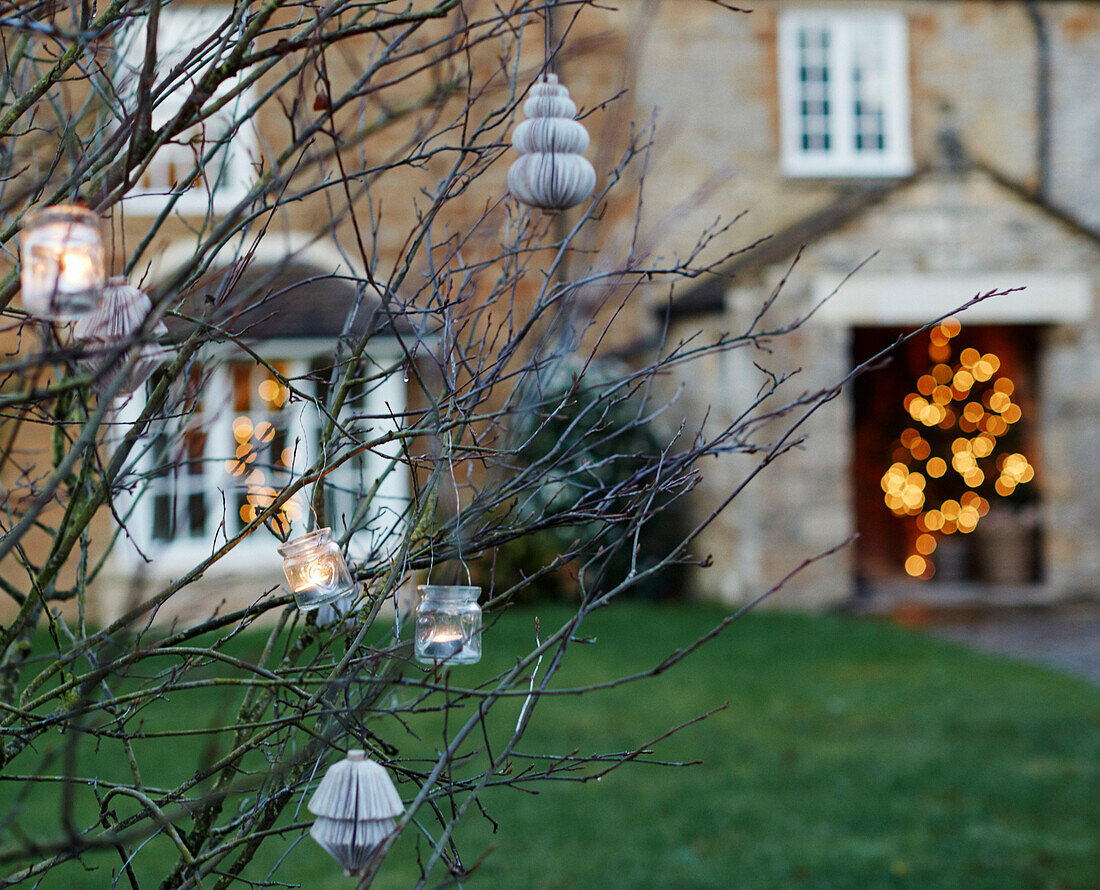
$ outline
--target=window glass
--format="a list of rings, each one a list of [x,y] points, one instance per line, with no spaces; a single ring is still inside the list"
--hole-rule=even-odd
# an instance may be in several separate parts
[[[130,212],[158,214],[163,210],[165,195],[176,193],[175,211],[185,214],[223,213],[244,198],[255,179],[252,166],[256,143],[250,124],[235,129],[235,122],[246,116],[252,96],[246,89],[218,110],[158,149],[124,200]],[[157,57],[151,123],[155,132],[175,118],[198,79],[218,56],[232,27],[228,22],[232,6],[172,6],[161,9],[157,32]],[[133,112],[145,54],[147,17],[135,17],[115,40],[119,59],[115,83],[126,112]],[[207,105],[212,107],[240,87],[239,77],[223,82]]]
[[[884,152],[886,148],[886,102],[885,81],[886,61],[883,54],[884,38],[881,26],[875,23],[860,23],[858,27],[853,28],[851,38],[851,67],[853,131],[853,149],[857,152]]]
[[[779,42],[781,129],[781,162],[785,173],[796,176],[902,176],[912,171],[909,131],[906,30],[904,17],[897,13],[878,11],[838,13],[799,9],[784,11],[780,19]]]
[[[291,404],[289,388],[284,381],[296,368],[288,361],[273,361],[269,367],[250,361],[231,361],[204,374],[196,363],[171,405],[170,415],[153,434],[148,457],[149,487],[144,500],[151,505],[151,538],[160,545],[191,540],[210,543],[222,531],[231,538],[256,518],[257,512],[271,505],[278,491],[290,480],[292,469],[304,467],[310,431],[300,418],[314,409],[302,401]],[[304,518],[306,493],[300,492],[282,506],[272,522],[285,530]]]
[[[338,536],[352,530],[352,552],[364,558],[376,552],[403,512],[407,496],[404,465],[390,459],[401,455],[398,443],[374,444],[398,423],[397,419],[404,410],[404,383],[399,373],[365,359],[356,367],[353,383],[340,415],[339,434],[335,447],[341,455],[351,454],[325,480],[325,524],[333,528]],[[311,376],[317,380],[320,399],[325,399],[332,374],[332,360],[314,361]],[[342,368],[337,371],[338,380],[344,374]]]
[[[182,538],[201,538],[205,536],[205,517],[207,512],[205,474],[205,452],[207,444],[207,434],[203,424],[202,379],[199,367],[195,365],[188,374],[177,398],[173,400],[173,417],[167,419],[153,435],[150,456],[151,471],[147,495],[153,506],[151,533],[154,541],[164,542]]]
[[[829,60],[829,33],[827,29],[806,27],[798,32],[799,54],[799,113],[800,143],[804,151],[827,151],[830,147]]]
[[[323,457],[334,465],[323,481],[325,514],[311,524],[331,526],[339,539],[349,533],[352,557],[363,558],[373,555],[395,529],[400,529],[408,497],[407,467],[390,459],[401,454],[398,443],[374,444],[396,425],[404,409],[405,385],[400,371],[363,361],[338,421],[338,433],[326,452],[320,447],[326,413],[313,400],[324,406],[332,370],[332,357],[309,360],[272,359],[261,364],[251,359],[222,362],[204,372],[196,362],[172,401],[168,415],[152,433],[143,462],[148,488],[139,503],[151,543],[161,555],[201,546],[207,552],[215,541],[236,535],[270,505],[282,489]],[[284,503],[272,521],[274,526],[293,535],[304,532],[311,518],[313,486],[309,484]],[[275,543],[266,531],[244,543]]]
[[[233,515],[226,519],[230,532],[237,533],[273,503],[279,491],[290,481],[297,451],[304,438],[297,411],[291,407],[290,390],[285,381],[292,369],[287,361],[274,361],[265,366],[250,362],[234,361],[227,366],[233,382],[234,415],[227,429],[230,439],[220,445],[233,455],[223,461],[225,478],[220,481],[232,503]],[[300,491],[283,504],[272,520],[274,525],[284,531],[304,517],[306,493]]]

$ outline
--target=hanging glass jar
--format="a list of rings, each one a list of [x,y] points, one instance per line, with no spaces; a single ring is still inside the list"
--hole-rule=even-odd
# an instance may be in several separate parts
[[[106,264],[99,217],[89,209],[78,205],[54,205],[26,213],[20,238],[21,256],[21,288],[23,305],[28,312],[37,317],[52,320],[66,320],[80,317],[94,310],[99,303],[106,280]]]
[[[482,611],[478,603],[481,587],[450,585],[418,585],[419,600],[416,610],[416,622],[414,648],[416,658],[423,663],[472,664],[481,659],[481,629]]]
[[[323,528],[293,539],[277,548],[283,559],[283,569],[299,609],[307,612],[355,591],[355,584],[340,549],[332,539],[331,528]]]

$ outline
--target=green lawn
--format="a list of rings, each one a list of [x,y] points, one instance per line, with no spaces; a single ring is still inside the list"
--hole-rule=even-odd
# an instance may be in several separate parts
[[[656,746],[660,760],[702,760],[693,767],[626,766],[598,782],[542,784],[538,796],[500,788],[485,794],[485,805],[501,829],[476,816],[466,822],[459,838],[466,865],[485,860],[464,888],[551,888],[828,888],[1094,888],[1100,885],[1100,688],[1040,668],[987,657],[876,622],[764,613],[749,616],[673,670],[653,680],[577,698],[543,699],[521,749],[529,752],[624,751],[728,700],[730,707]],[[595,617],[584,630],[598,642],[573,649],[556,685],[585,685],[643,668],[719,621],[723,613],[713,607],[620,604]],[[468,685],[511,662],[532,637],[535,614],[547,628],[565,615],[555,608],[515,610],[486,632],[483,664],[454,671],[454,682]],[[307,837],[282,861],[273,878],[312,889],[354,886]],[[411,887],[415,880],[416,836],[410,831],[401,840],[375,885],[383,890]],[[108,887],[117,858],[104,857],[97,873],[66,868],[40,885],[61,890]],[[199,726],[210,718],[200,710],[225,706],[212,697],[194,697],[190,704],[174,703],[171,718]],[[249,876],[263,878],[287,847],[277,842]],[[54,837],[60,830],[46,810],[23,821]],[[517,719],[519,699],[504,704],[494,718],[502,729]],[[417,749],[412,739],[392,737],[406,756]],[[194,758],[197,752],[165,751],[165,757]]]

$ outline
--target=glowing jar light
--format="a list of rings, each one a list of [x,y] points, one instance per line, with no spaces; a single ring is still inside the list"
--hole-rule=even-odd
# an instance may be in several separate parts
[[[21,285],[23,305],[29,313],[40,318],[58,320],[72,319],[86,315],[98,306],[106,281],[105,254],[98,216],[89,209],[76,205],[55,205],[26,213],[21,238]]]
[[[331,528],[323,528],[293,539],[277,548],[283,559],[283,569],[299,609],[309,611],[355,591],[355,584],[341,552],[333,540]]]
[[[416,658],[423,663],[471,664],[479,661],[481,656],[481,629],[482,611],[478,603],[480,586],[425,585],[418,587],[419,600],[416,610],[417,614],[414,645]]]

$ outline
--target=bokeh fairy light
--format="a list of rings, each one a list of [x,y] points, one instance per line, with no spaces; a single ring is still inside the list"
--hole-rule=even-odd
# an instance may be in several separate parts
[[[916,425],[904,429],[891,453],[892,463],[880,479],[885,504],[894,515],[914,522],[914,530],[904,564],[907,575],[926,580],[935,574],[934,556],[939,536],[973,533],[990,509],[990,501],[977,492],[992,479],[995,495],[1006,498],[1034,478],[1035,469],[1021,452],[998,453],[999,442],[1023,416],[1022,408],[1012,399],[1016,389],[1014,381],[1000,373],[1003,363],[998,355],[968,346],[961,349],[953,362],[954,343],[963,330],[957,319],[951,318],[930,330],[928,354],[932,366],[916,380],[915,391],[905,395],[902,406]],[[930,479],[939,488],[957,495],[941,499],[930,492]]]

